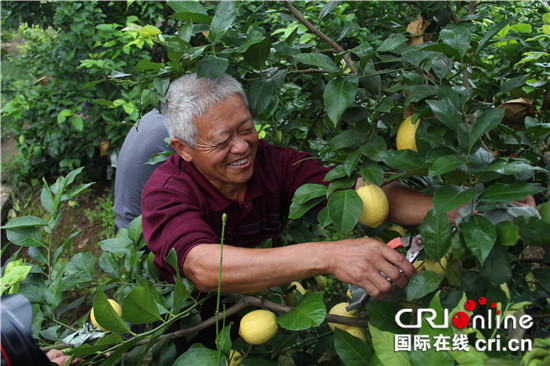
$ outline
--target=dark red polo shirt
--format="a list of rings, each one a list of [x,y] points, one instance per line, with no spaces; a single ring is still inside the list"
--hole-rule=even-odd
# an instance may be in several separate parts
[[[222,228],[222,214],[227,213],[227,219],[224,244],[253,248],[263,240],[271,238],[276,242],[281,228],[281,219],[297,188],[306,183],[328,184],[322,181],[330,168],[325,167],[310,155],[291,148],[275,147],[260,139],[254,165],[254,173],[249,182],[242,208],[238,203],[223,196],[206,180],[192,164],[185,161],[177,154],[173,155],[155,171],[144,188],[142,196],[142,212],[143,232],[147,245],[155,256],[155,260],[161,279],[172,281],[173,268],[163,260],[173,247],[176,251],[181,274],[186,255],[195,245],[220,243]]]

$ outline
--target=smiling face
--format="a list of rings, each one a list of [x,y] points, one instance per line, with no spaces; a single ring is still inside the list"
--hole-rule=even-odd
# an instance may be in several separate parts
[[[240,96],[234,94],[229,96],[220,103],[211,106],[199,117],[195,118],[194,122],[199,132],[196,141],[196,145],[193,149],[186,143],[178,139],[172,139],[171,142],[178,154],[185,160],[193,163],[205,178],[226,197],[239,201],[244,195],[246,188],[246,183],[253,175],[253,166],[258,144],[258,136],[251,113]]]

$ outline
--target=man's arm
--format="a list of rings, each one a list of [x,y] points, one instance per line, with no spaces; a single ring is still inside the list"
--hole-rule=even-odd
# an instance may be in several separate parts
[[[223,261],[221,291],[228,292],[250,293],[320,274],[332,275],[343,282],[353,284],[365,289],[373,298],[381,298],[383,294],[391,293],[394,289],[390,282],[379,273],[383,271],[397,287],[404,287],[407,283],[407,278],[399,271],[398,266],[409,279],[415,272],[414,268],[403,255],[380,242],[369,238],[361,238],[336,241],[304,243],[277,248],[263,249],[240,248],[227,245],[223,247]],[[219,244],[202,244],[191,249],[184,263],[184,275],[194,283],[200,291],[210,292],[217,291],[221,248]]]

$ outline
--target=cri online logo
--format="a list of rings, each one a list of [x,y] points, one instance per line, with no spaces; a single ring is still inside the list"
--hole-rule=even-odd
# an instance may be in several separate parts
[[[501,311],[496,309],[497,304],[493,301],[487,310],[487,314],[485,317],[479,314],[471,317],[465,312],[461,311],[456,312],[452,317],[452,323],[455,328],[460,329],[466,328],[471,323],[473,329],[517,329],[518,326],[523,329],[529,329],[533,324],[533,320],[531,316],[525,314],[518,318],[513,315],[509,315],[501,319]],[[437,317],[437,313],[434,309],[426,308],[421,308],[417,309],[416,324],[404,324],[401,320],[401,315],[407,313],[412,313],[413,309],[406,308],[397,312],[395,316],[395,320],[398,325],[403,328],[421,328],[422,317],[425,313],[425,320],[434,329],[448,328],[449,324],[449,313],[448,309],[444,309],[444,315],[443,324],[435,324],[434,321]],[[485,306],[488,302],[485,297],[480,297],[476,303],[474,300],[467,300],[463,306],[466,311],[472,312],[476,309],[477,305]]]

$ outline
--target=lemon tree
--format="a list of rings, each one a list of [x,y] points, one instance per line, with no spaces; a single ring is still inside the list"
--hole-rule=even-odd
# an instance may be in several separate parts
[[[28,80],[10,82],[3,117],[40,124],[41,129],[17,129],[21,173],[40,183],[47,164],[72,173],[58,179],[47,175],[39,197],[44,213],[12,219],[3,227],[11,244],[21,249],[4,263],[12,263],[4,283],[31,298],[35,312],[32,335],[43,346],[62,345],[73,329],[84,328],[92,302],[97,322],[110,332],[94,344],[72,345],[70,352],[90,364],[140,363],[148,356],[158,364],[220,365],[234,349],[246,357],[244,364],[276,364],[279,358],[299,364],[427,364],[436,360],[440,364],[524,363],[548,362],[547,326],[549,269],[547,211],[550,157],[548,151],[550,108],[548,76],[548,27],[550,10],[544,2],[478,2],[474,8],[463,2],[283,2],[132,2],[122,5],[124,18],[106,10],[113,4],[105,2],[55,4],[47,2],[7,2],[2,25],[20,21],[45,26],[43,32],[26,29],[22,65],[29,65]],[[110,152],[116,152],[123,139],[121,121],[132,121],[162,101],[171,80],[193,69],[206,78],[227,72],[242,79],[257,126],[269,143],[310,152],[331,169],[323,185],[302,185],[293,197],[280,245],[368,236],[385,240],[392,235],[389,221],[373,228],[359,223],[365,205],[355,186],[359,177],[378,186],[399,181],[433,197],[433,207],[420,226],[403,228],[410,234],[421,233],[424,241],[423,268],[396,297],[407,301],[369,301],[361,311],[368,314],[367,342],[341,329],[329,330],[327,308],[346,297],[326,299],[313,289],[295,298],[293,308],[284,304],[284,289],[277,287],[224,304],[227,310],[242,311],[244,305],[275,312],[278,331],[270,340],[260,345],[250,345],[240,336],[231,338],[237,324],[224,324],[212,349],[195,343],[177,360],[169,336],[187,336],[192,343],[196,329],[212,322],[198,314],[205,297],[195,297],[194,287],[179,273],[175,251],[165,258],[175,269],[174,283],[159,281],[152,254],[145,254],[139,219],[112,238],[99,243],[97,258],[91,251],[71,252],[77,233],[63,237],[57,231],[66,201],[86,188],[74,167],[83,164],[100,176],[113,161],[101,153],[108,145],[103,139],[107,133]],[[522,337],[533,342],[533,351],[471,352],[467,353],[424,351],[395,351],[392,341],[404,331],[396,326],[394,315],[402,309],[428,306],[440,314],[463,307],[466,299],[478,299],[489,294],[503,314],[533,314],[534,324]],[[507,338],[508,331],[464,329],[471,339]],[[541,211],[508,204],[532,195]],[[71,79],[40,74],[52,67],[57,75],[79,74],[88,84]],[[426,263],[440,263],[448,261],[442,273],[426,270]],[[111,306],[107,298],[121,301],[122,318]],[[100,133],[89,126],[100,119],[108,124]],[[434,336],[423,327],[407,334]],[[448,212],[459,210],[454,226],[448,221]],[[178,323],[183,333],[163,337]],[[78,48],[58,46],[78,38]],[[86,139],[65,139],[75,130]],[[54,85],[65,85],[63,99]],[[47,25],[56,28],[56,37],[46,31]],[[127,323],[144,325],[139,333]]]

